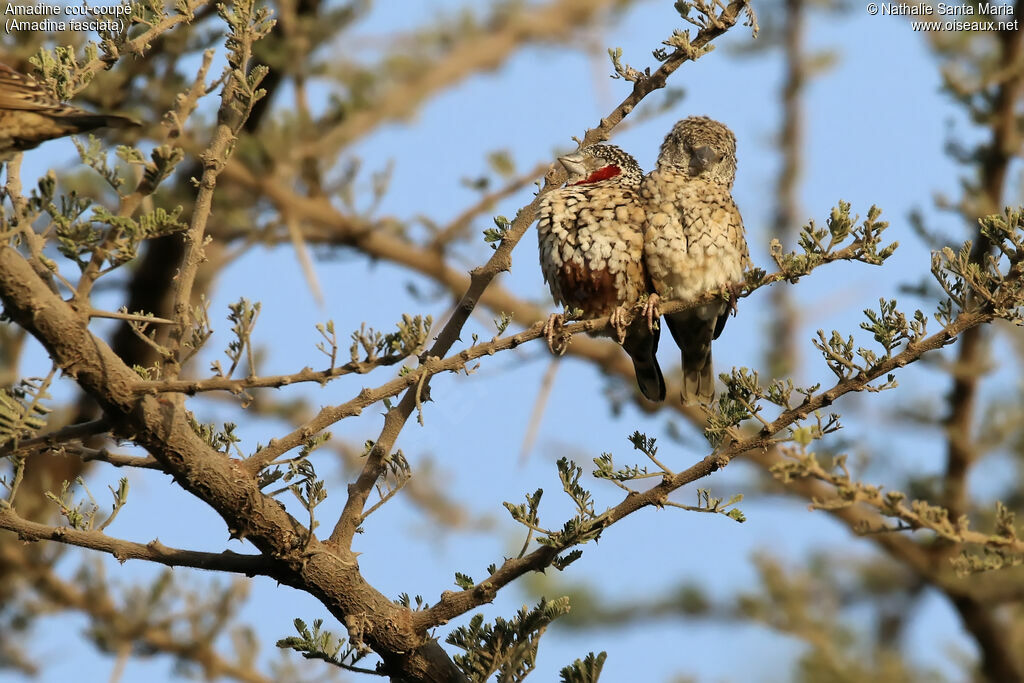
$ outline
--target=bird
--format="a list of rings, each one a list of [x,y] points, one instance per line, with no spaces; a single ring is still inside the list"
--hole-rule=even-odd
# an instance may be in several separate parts
[[[541,268],[554,300],[568,311],[579,309],[586,318],[610,316],[617,340],[632,359],[637,383],[642,394],[651,401],[664,401],[666,391],[664,379],[656,357],[660,330],[652,329],[640,315],[629,323],[631,309],[651,292],[644,267],[642,228],[645,214],[638,194],[643,172],[633,157],[618,147],[610,144],[594,144],[558,159],[570,177],[566,185],[546,195],[539,206],[538,235]],[[553,313],[545,324],[545,336],[552,353],[564,353],[564,345],[559,350],[554,337],[564,321],[564,315]],[[610,335],[603,331],[591,335]]]
[[[104,127],[125,127],[140,125],[135,121],[123,116],[92,113],[61,102],[55,98],[32,78],[18,72],[4,64],[0,63],[0,162],[9,161],[16,153],[34,148],[47,140]]]
[[[691,301],[710,290],[727,290],[732,301],[751,263],[741,216],[731,194],[737,166],[735,135],[727,126],[706,116],[692,116],[677,122],[664,139],[655,168],[642,181],[640,190],[645,209],[644,240],[644,260],[654,291],[644,307],[649,327],[655,326],[661,300]],[[680,399],[684,405],[711,404],[715,395],[711,343],[721,335],[731,307],[726,301],[714,301],[683,312],[665,316],[665,322],[681,352],[683,379]]]

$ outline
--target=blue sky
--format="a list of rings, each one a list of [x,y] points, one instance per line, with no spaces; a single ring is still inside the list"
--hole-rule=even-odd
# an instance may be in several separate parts
[[[502,520],[492,533],[455,537],[435,530],[401,497],[373,515],[355,544],[366,579],[391,598],[404,591],[434,602],[459,570],[481,579],[486,566],[519,549],[523,534],[508,521],[500,501],[521,502],[524,493],[545,488],[542,523],[559,527],[571,508],[559,489],[554,460],[565,454],[584,466],[605,450],[626,462],[633,456],[626,437],[637,428],[659,439],[666,462],[683,469],[707,454],[699,435],[685,425],[686,443],[670,440],[667,414],[646,416],[629,407],[618,417],[610,416],[603,393],[607,380],[581,361],[562,360],[533,453],[523,467],[518,454],[549,356],[539,343],[485,360],[476,375],[437,377],[423,427],[410,423],[398,443],[413,465],[429,456],[443,473],[446,492],[475,513]],[[856,333],[861,311],[927,273],[928,255],[907,226],[908,212],[920,208],[933,226],[963,236],[957,220],[932,209],[935,192],[957,197],[959,169],[942,152],[948,134],[976,137],[961,113],[940,93],[938,72],[923,35],[899,17],[869,16],[857,5],[845,14],[813,14],[807,32],[810,50],[834,50],[839,61],[807,91],[806,167],[800,193],[803,215],[822,223],[840,198],[861,215],[877,203],[901,246],[886,269],[844,264],[820,271],[792,289],[809,313],[800,334],[805,362],[799,377],[808,383],[831,378],[808,341],[817,327]],[[487,152],[506,148],[522,170],[566,147],[626,95],[630,84],[594,76],[612,71],[606,59],[557,46],[527,48],[497,71],[473,77],[433,99],[411,121],[385,125],[354,148],[367,173],[395,162],[393,181],[380,212],[408,219],[423,213],[440,222],[452,218],[477,197],[459,179],[484,172]],[[749,495],[742,506],[748,523],[672,510],[646,510],[612,528],[571,567],[565,578],[599,585],[614,601],[651,598],[682,579],[698,582],[720,599],[757,581],[750,554],[767,550],[793,563],[820,546],[860,557],[872,548],[804,503]],[[411,281],[430,291],[430,282],[385,263],[369,264],[349,253],[315,265],[326,295],[326,310],[314,306],[291,249],[254,252],[231,267],[218,282],[210,311],[224,321],[227,305],[242,296],[264,303],[255,338],[268,349],[264,375],[320,364],[314,323],[332,318],[341,335],[365,322],[386,331],[404,312],[442,314],[448,300],[428,304],[410,299],[404,285]],[[677,107],[613,138],[650,169],[662,137],[677,118],[704,113],[731,125],[739,140],[739,168],[735,189],[756,264],[771,270],[767,250],[778,156],[771,142],[779,127],[782,62],[778,50],[739,58],[727,48],[749,44],[749,30],[737,26],[713,53],[678,70],[669,83],[687,90]],[[665,680],[688,674],[700,681],[782,681],[801,645],[762,628],[679,620],[575,634],[554,626],[542,642],[536,680],[555,680],[558,668],[589,651],[609,651],[605,680]],[[130,504],[109,533],[125,538],[191,548],[248,550],[228,537],[219,518],[175,489],[168,477],[133,473]],[[114,663],[71,637],[85,625],[80,617],[44,619],[33,654],[49,662],[41,680],[106,680]],[[654,64],[649,51],[681,23],[668,1],[640,3],[594,39],[597,44],[623,47],[625,60],[638,68]],[[257,580],[242,619],[255,626],[268,654],[276,639],[291,634],[291,618],[329,616],[313,599],[267,580]],[[973,653],[948,605],[937,597],[926,599],[907,637],[914,661],[957,675],[941,644]],[[746,298],[715,348],[716,368],[762,365],[768,291]],[[893,435],[867,435],[867,427],[912,395],[945,391],[945,381],[931,369],[903,373],[896,393],[837,403],[837,409],[867,408],[861,419],[851,419],[844,436],[865,450]],[[456,2],[380,4],[358,31],[375,36],[410,29]],[[877,464],[876,474],[937,471],[942,462],[935,434],[897,435],[899,462]],[[522,297],[551,305],[538,265],[532,229],[515,251],[513,269],[500,283]],[[387,369],[320,388],[289,388],[315,405],[337,403],[392,376]],[[383,419],[376,408],[331,429],[336,437],[358,443],[377,436]],[[749,467],[739,463],[699,483],[722,496],[750,486]],[[123,680],[173,680],[168,659],[130,661]],[[332,494],[319,515],[329,528],[343,502],[344,483],[325,461],[319,468]],[[506,617],[536,598],[512,586],[482,612]],[[241,423],[247,450],[286,430],[285,425],[266,420]],[[53,142],[26,156],[25,183],[67,148]],[[110,559],[107,574],[128,583],[155,574],[157,569],[132,561],[122,568]],[[590,479],[599,509],[619,501],[618,489]],[[233,419],[223,407],[209,401],[195,406],[204,421]],[[530,199],[530,187],[493,211],[510,217]],[[96,469],[95,494],[123,473]],[[678,360],[668,339],[659,355],[666,370]],[[987,492],[993,466],[986,466],[971,486]],[[491,252],[479,240],[466,263],[482,262]],[[490,338],[494,330],[475,318],[467,330]],[[215,337],[208,352],[225,347],[224,335]],[[474,225],[477,234],[491,223],[484,215]],[[676,498],[693,503],[696,486]]]

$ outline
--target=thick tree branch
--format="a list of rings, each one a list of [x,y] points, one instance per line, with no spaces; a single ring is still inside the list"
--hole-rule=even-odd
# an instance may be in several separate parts
[[[374,619],[363,619],[361,634],[364,642],[380,654],[387,669],[411,678],[428,681],[461,680],[461,675],[441,647],[424,633],[410,630],[410,613],[373,589],[360,574],[354,556],[324,546],[277,502],[261,493],[254,478],[233,460],[211,448],[191,427],[184,409],[152,396],[138,396],[133,388],[138,378],[103,341],[91,335],[84,321],[39,278],[22,256],[9,246],[0,246],[0,296],[7,315],[39,340],[57,364],[99,403],[116,434],[146,448],[183,488],[213,507],[225,520],[232,534],[249,539],[270,561],[269,575],[281,582],[308,592],[318,599],[344,624],[351,615],[374,615]]]

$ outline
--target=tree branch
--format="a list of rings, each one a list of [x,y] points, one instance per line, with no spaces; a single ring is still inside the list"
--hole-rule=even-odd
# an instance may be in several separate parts
[[[315,371],[307,367],[295,373],[262,377],[235,378],[227,377],[215,377],[195,379],[139,381],[134,389],[140,393],[181,393],[192,395],[199,393],[215,391],[226,391],[236,395],[248,389],[261,388],[279,388],[297,383],[314,382],[323,385],[332,380],[350,374],[365,374],[379,367],[391,366],[405,359],[401,356],[385,356],[372,361],[362,361],[350,362],[327,370]]]
[[[226,551],[219,553],[210,553],[169,548],[156,540],[143,544],[115,538],[98,531],[76,529],[65,527],[53,527],[23,519],[13,509],[0,506],[0,528],[17,533],[20,539],[26,541],[37,541],[48,540],[106,553],[123,563],[130,559],[141,559],[173,567],[178,566],[243,574],[247,576],[272,575],[273,564],[261,555],[247,555]]]

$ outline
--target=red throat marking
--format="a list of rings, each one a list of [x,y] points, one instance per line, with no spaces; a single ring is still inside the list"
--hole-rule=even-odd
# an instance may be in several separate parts
[[[611,178],[621,174],[621,170],[617,165],[611,164],[597,170],[585,179],[572,184],[573,186],[593,183]]]

